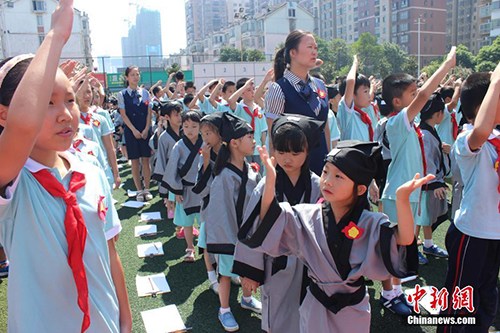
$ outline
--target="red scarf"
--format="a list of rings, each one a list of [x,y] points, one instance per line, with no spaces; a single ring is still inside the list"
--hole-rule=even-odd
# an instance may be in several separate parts
[[[243,105],[243,108],[247,114],[251,117],[251,124],[250,124],[253,130],[255,130],[255,118],[259,116],[258,108],[255,108],[252,113],[248,107],[249,106]]]
[[[498,177],[498,182],[497,189],[500,194],[500,139],[498,138],[492,138],[494,139],[489,139],[488,142],[494,146],[496,150],[497,154],[497,157],[494,163],[494,168],[497,173]],[[499,200],[498,208],[499,214],[500,212],[500,202]]]
[[[427,163],[426,162],[425,152],[423,140],[423,136],[421,131],[419,127],[417,127],[414,123],[413,127],[417,135],[420,147],[422,159],[423,167],[423,176],[427,175],[426,174]],[[390,118],[398,114],[398,112],[397,112],[393,111],[395,112],[390,113],[388,117],[389,118]]]
[[[452,128],[452,136],[455,141],[458,135],[458,124],[456,118],[456,113],[452,112],[450,114],[451,118]]]
[[[46,168],[32,174],[46,191],[53,196],[58,198],[62,198],[66,205],[66,211],[64,223],[67,243],[68,245],[68,263],[72,271],[76,286],[78,297],[77,303],[83,314],[83,319],[81,329],[82,333],[86,331],[90,325],[90,318],[87,277],[83,261],[83,255],[85,247],[87,232],[84,219],[76,198],[76,191],[85,186],[86,181],[84,174],[77,172],[73,172],[71,178],[68,192],[62,185]]]
[[[85,117],[83,113],[84,112],[80,113],[80,118],[83,120],[86,125],[89,125],[91,120],[91,116],[90,112],[86,113]]]
[[[78,139],[72,142],[74,143],[72,145],[75,150],[79,152],[82,151],[77,147],[79,147],[82,142],[83,144],[83,140],[82,139]]]
[[[367,113],[355,106],[354,105],[354,110],[359,113],[361,117],[361,121],[367,125],[368,126],[369,136],[370,141],[373,141],[374,137],[374,131],[373,129],[371,120]]]

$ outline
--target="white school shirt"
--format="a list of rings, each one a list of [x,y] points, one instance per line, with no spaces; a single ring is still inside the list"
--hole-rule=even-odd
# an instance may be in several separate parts
[[[498,176],[494,168],[494,164],[497,157],[497,153],[494,146],[487,142],[477,151],[471,151],[468,142],[471,131],[466,131],[459,135],[452,150],[462,178],[464,187],[462,200],[460,204],[460,208],[456,211],[454,222],[456,227],[463,233],[476,238],[500,240],[500,215],[498,208],[500,197],[498,190]],[[500,138],[500,131],[494,130],[489,139],[495,138]]]
[[[62,179],[56,169],[49,169],[36,161],[29,159],[11,186],[7,187],[4,198],[0,196],[0,241],[3,245],[10,262],[8,292],[8,332],[80,332],[83,314],[77,304],[77,292],[72,272],[68,262],[68,248],[64,223],[66,205],[62,199],[53,197],[41,186],[31,173],[47,168],[67,189],[73,171],[84,173],[86,178],[86,185],[75,193],[86,224],[87,236],[83,259],[87,275],[89,295],[90,326],[87,333],[119,332],[119,306],[111,274],[107,241],[117,235],[122,228],[116,211],[113,205],[110,190],[103,172],[97,167],[91,164],[82,162],[69,152],[60,153],[70,164],[70,172]],[[97,208],[99,196],[103,196],[108,210],[104,222],[98,217]]]
[[[254,133],[254,137],[256,144],[253,155],[259,155],[257,148],[259,146],[263,146],[265,142],[262,142],[262,133],[267,132],[268,128],[266,119],[259,106],[254,103],[253,107],[249,107],[249,109],[252,113],[254,108],[258,108],[259,115],[255,118],[254,122],[255,126]],[[248,115],[244,109],[245,105],[242,100],[239,104],[238,102],[234,111],[234,115],[239,117],[245,120],[249,124],[251,124],[251,116]]]
[[[456,114],[455,110],[448,110],[447,104],[446,106],[445,104],[444,112],[444,116],[440,124],[436,125],[436,130],[442,142],[451,145],[453,145],[455,140],[453,138],[453,127],[451,118],[451,114]],[[457,122],[458,124],[458,119]]]
[[[390,145],[391,161],[388,170],[386,186],[382,195],[382,199],[396,200],[396,192],[399,186],[412,179],[416,173],[423,174],[423,169],[422,154],[418,137],[413,126],[414,122],[410,123],[407,114],[407,107],[396,115],[388,119],[386,126],[386,134]],[[420,189],[416,189],[410,196],[410,203],[416,203],[419,201]]]
[[[341,140],[351,140],[370,141],[368,125],[364,123],[361,119],[361,115],[354,110],[354,101],[350,107],[345,103],[345,99],[343,96],[341,100],[340,100],[337,114],[337,118],[341,133]]]
[[[341,137],[340,131],[338,125],[337,118],[332,110],[329,110],[328,115],[328,123],[330,131],[330,141],[333,141],[340,140],[340,135]]]

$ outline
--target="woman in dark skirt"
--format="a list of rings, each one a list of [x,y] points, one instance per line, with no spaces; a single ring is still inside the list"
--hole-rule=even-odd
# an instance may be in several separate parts
[[[127,146],[128,157],[131,162],[133,179],[137,190],[137,201],[148,201],[153,198],[149,190],[150,186],[151,171],[149,161],[151,154],[151,149],[148,144],[151,133],[151,120],[152,112],[149,104],[150,100],[147,90],[139,87],[140,75],[138,66],[129,66],[125,72],[125,77],[129,86],[118,94],[118,104],[123,121],[125,125],[124,132],[125,139]],[[145,181],[143,185],[141,178]]]

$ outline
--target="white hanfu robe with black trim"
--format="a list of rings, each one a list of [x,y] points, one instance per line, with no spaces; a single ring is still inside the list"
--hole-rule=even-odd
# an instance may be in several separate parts
[[[163,181],[168,190],[176,195],[183,195],[182,205],[186,215],[190,215],[200,212],[201,196],[191,191],[196,182],[199,162],[201,158],[200,152],[202,141],[201,136],[198,136],[198,141],[194,144],[184,135],[181,140],[176,143],[173,148],[166,167]]]
[[[299,308],[303,294],[304,280],[304,265],[294,255],[282,256],[275,258],[249,247],[241,242],[237,242],[233,267],[233,273],[243,277],[249,278],[261,284],[262,317],[262,330],[268,332],[276,332],[299,333]],[[306,203],[316,203],[321,196],[320,187],[320,178],[308,170],[300,176],[294,188],[285,172],[277,169],[276,195],[279,201],[285,201],[291,204]],[[264,177],[257,186],[252,195],[245,213],[244,226],[240,229],[240,233],[254,224],[256,216],[251,214],[260,214],[260,201],[266,180]],[[309,181],[309,186],[303,183]],[[253,230],[249,231],[251,235]]]
[[[164,198],[168,198],[168,191],[165,185],[166,184],[162,182],[170,154],[174,146],[181,138],[181,136],[178,136],[175,132],[171,127],[167,127],[167,129],[161,133],[158,139],[158,148],[156,152],[156,160],[155,167],[153,172],[152,179],[159,181],[159,191],[160,197]]]
[[[352,240],[350,252],[338,253],[348,260],[348,267],[341,265],[334,258],[334,252],[343,247],[348,239],[343,233],[327,237],[331,230],[340,229],[336,224],[328,203],[318,204],[301,204],[293,207],[286,203],[279,203],[274,199],[267,213],[252,237],[242,241],[247,245],[272,256],[295,255],[308,267],[308,275],[312,279],[312,283],[300,308],[300,333],[323,332],[369,332],[370,324],[370,303],[363,277],[378,281],[385,280],[393,276],[402,277],[416,274],[418,266],[416,242],[406,247],[397,245],[391,225],[386,215],[362,210],[357,219],[357,227],[364,229],[360,237]],[[332,301],[327,307],[313,295],[312,287],[315,282],[317,290]],[[356,295],[360,299],[351,300],[354,304],[339,308],[339,298],[346,300],[341,294]],[[349,271],[344,279],[341,272]]]
[[[205,217],[207,242],[207,251],[211,253],[233,255],[238,238],[238,232],[243,220],[243,215],[253,190],[257,185],[261,178],[258,172],[252,169],[248,163],[245,163],[243,172],[229,162],[226,167],[214,178],[210,188],[210,197],[206,211]]]

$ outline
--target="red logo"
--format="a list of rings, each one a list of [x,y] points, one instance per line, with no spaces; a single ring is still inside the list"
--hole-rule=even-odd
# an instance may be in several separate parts
[[[319,90],[318,93],[319,97],[323,99],[327,96],[326,92],[322,90]]]
[[[353,222],[351,220],[347,226],[343,228],[341,232],[344,233],[347,238],[352,240],[357,239],[361,237],[364,231],[364,229],[359,227]]]
[[[102,221],[105,221],[106,217],[106,214],[108,209],[105,205],[104,201],[105,197],[103,196],[99,196],[97,208],[97,212],[99,217]]]
[[[99,121],[95,119],[94,121],[93,119],[93,125],[96,127],[100,126],[100,121]]]
[[[258,163],[255,162],[251,162],[253,163],[250,163],[250,167],[254,170],[253,171],[258,173],[260,171],[260,167]]]

